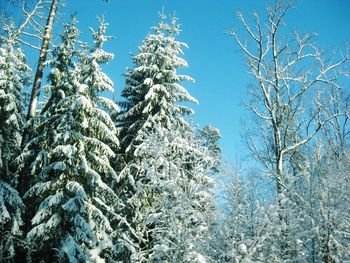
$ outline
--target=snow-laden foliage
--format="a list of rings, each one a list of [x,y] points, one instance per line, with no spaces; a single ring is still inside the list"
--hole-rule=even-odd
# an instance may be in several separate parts
[[[252,260],[256,250],[257,245],[260,245],[261,235],[264,230],[264,223],[260,215],[267,213],[264,210],[262,200],[260,200],[260,194],[257,189],[258,183],[253,173],[243,178],[243,171],[237,163],[237,167],[224,163],[219,167],[221,176],[218,180],[222,186],[222,194],[224,198],[221,202],[221,209],[222,213],[216,216],[217,225],[213,230],[213,241],[210,243],[213,248],[213,260],[220,262],[241,262]]]
[[[91,27],[90,30],[93,34],[94,46],[91,50],[90,48],[91,53],[87,56],[86,53],[81,53],[79,58],[82,64],[80,68],[78,73],[80,76],[80,83],[84,85],[81,86],[82,89],[87,89],[86,91],[94,102],[113,116],[119,113],[119,107],[111,100],[96,93],[96,91],[101,92],[114,92],[113,83],[111,79],[103,72],[101,68],[101,64],[108,64],[109,60],[113,59],[114,54],[107,52],[102,49],[104,42],[113,38],[105,35],[108,24],[104,20],[104,18],[98,18],[100,26],[96,32]]]
[[[147,118],[156,114],[162,119],[163,126],[171,130],[173,126],[189,126],[183,117],[186,114],[191,114],[194,112],[188,107],[178,104],[178,102],[193,102],[197,103],[196,99],[189,95],[185,87],[181,85],[181,81],[193,81],[189,76],[177,74],[179,68],[187,67],[187,62],[179,56],[183,54],[182,48],[188,46],[185,44],[176,40],[176,37],[180,31],[178,24],[176,24],[176,18],[172,18],[170,25],[165,21],[166,17],[161,14],[161,21],[146,38],[139,49],[139,53],[132,57],[134,64],[133,69],[128,69],[125,75],[126,85],[122,91],[122,95],[126,100],[121,103],[122,111],[118,119],[118,126],[120,127],[121,139],[121,145],[127,154],[132,156],[134,149],[134,145],[138,144],[136,140],[137,132],[142,129],[147,129]]]
[[[304,177],[301,182],[302,186],[297,190],[303,201],[298,208],[299,214],[304,219],[299,226],[301,230],[298,239],[302,245],[303,251],[302,258],[319,261],[328,262],[347,262],[350,258],[350,254],[348,249],[350,232],[350,207],[349,209],[350,199],[348,185],[350,179],[349,166],[349,154],[348,141],[345,140],[345,145],[338,144],[336,148],[338,152],[332,152],[329,146],[319,143],[313,147],[312,151],[303,169]],[[349,127],[343,126],[345,133]]]
[[[168,130],[162,127],[160,123],[153,123],[154,130],[141,132],[137,138],[143,141],[137,148],[132,162],[133,166],[127,165],[120,176],[132,173],[136,176],[133,185],[134,193],[127,201],[134,212],[132,219],[132,224],[135,228],[135,233],[138,245],[131,256],[131,260],[143,262],[201,262],[199,258],[206,259],[205,247],[211,222],[206,219],[213,208],[213,194],[211,181],[207,175],[213,162],[205,148],[201,148],[195,141],[192,134],[180,129],[176,130]]]
[[[257,121],[245,135],[250,150],[262,167],[254,165],[253,169],[242,169],[237,160],[237,167],[233,168],[220,162],[219,131],[209,125],[201,129],[196,129],[188,119],[193,112],[189,105],[198,102],[188,92],[185,84],[193,79],[180,73],[188,64],[183,58],[183,50],[188,45],[177,40],[180,30],[175,17],[168,20],[162,13],[159,22],[145,38],[137,54],[132,57],[133,65],[125,74],[126,85],[122,91],[123,101],[118,105],[112,100],[113,82],[102,69],[115,55],[103,50],[105,42],[112,38],[106,35],[107,25],[102,17],[98,30],[91,29],[93,45],[80,41],[75,18],[65,28],[60,44],[55,43],[49,53],[51,60],[44,63],[52,68],[48,74],[45,97],[40,112],[26,124],[30,134],[27,142],[28,131],[23,131],[23,105],[26,104],[22,88],[27,84],[29,70],[19,43],[25,44],[20,34],[37,37],[22,30],[31,25],[38,33],[42,26],[30,17],[40,17],[41,1],[37,13],[26,13],[27,17],[15,34],[14,24],[4,25],[0,38],[0,262],[9,262],[270,262],[350,262],[350,197],[349,193],[350,169],[349,139],[350,97],[343,93],[338,79],[345,70],[339,67],[349,62],[349,56],[345,53],[339,61],[325,60],[308,35],[289,38],[280,37],[283,20],[291,5],[277,2],[274,7],[267,7],[266,24],[255,15],[255,26],[249,26],[249,21],[239,14],[244,30],[257,46],[241,41],[236,32],[232,34],[248,58],[249,69],[258,82],[258,89],[253,90],[249,107]],[[223,194],[224,199],[219,200],[215,209],[214,197]],[[212,177],[221,182],[214,189]],[[22,135],[25,139],[21,150],[20,143]]]
[[[245,182],[234,176],[225,181],[227,203],[224,206],[228,212],[221,227],[217,230],[216,251],[213,258],[222,262],[239,262],[243,261],[266,262],[345,262],[350,258],[348,249],[350,228],[349,219],[349,195],[348,191],[349,173],[349,148],[347,116],[332,121],[331,127],[335,127],[339,124],[344,129],[335,129],[330,132],[339,134],[328,138],[309,147],[304,147],[293,153],[289,160],[288,169],[285,175],[286,188],[276,197],[272,195],[266,199],[267,193],[262,192],[253,199],[249,198],[255,190],[269,187],[266,179],[250,187],[250,180]]]
[[[218,129],[211,126],[212,125],[207,125],[199,131],[199,135],[198,136],[202,144],[202,146],[208,149],[213,160],[215,160],[215,165],[214,163],[213,170],[214,172],[218,172],[218,167],[220,164],[220,159],[221,161],[220,155],[222,150],[221,148],[218,144],[218,142],[221,137],[220,133]]]
[[[126,74],[126,85],[121,94],[127,100],[121,104],[122,110],[117,123],[120,133],[122,159],[125,164],[120,169],[119,177],[121,189],[125,192],[124,196],[127,207],[123,212],[128,220],[130,228],[120,242],[124,244],[125,260],[135,262],[203,262],[207,259],[203,242],[207,237],[210,222],[208,214],[212,211],[213,203],[211,191],[212,187],[207,176],[214,165],[214,161],[207,148],[203,146],[197,139],[193,128],[187,120],[186,115],[194,113],[191,108],[179,104],[183,102],[197,102],[180,83],[186,80],[193,80],[189,77],[177,73],[178,68],[187,66],[186,61],[180,57],[182,50],[187,45],[176,40],[177,35],[180,31],[175,17],[167,24],[165,15],[161,15],[161,21],[146,38],[141,46],[137,55],[133,56],[134,68],[128,70]]]
[[[14,24],[4,25],[5,36],[0,36],[0,234],[1,238],[0,249],[0,262],[10,260],[14,255],[14,244],[16,237],[21,233],[20,226],[22,222],[21,215],[21,211],[23,208],[23,204],[18,192],[15,190],[17,178],[11,173],[10,164],[14,157],[19,153],[20,149],[21,133],[23,126],[24,119],[22,105],[22,100],[21,96],[24,88],[28,81],[29,67],[26,65],[24,52],[20,49],[14,33]]]
[[[4,181],[5,180],[0,179],[0,233],[1,237],[0,250],[0,261],[3,262],[10,261],[15,255],[15,251],[16,243],[17,239],[22,232],[20,228],[22,224],[22,212],[24,208],[23,202],[18,193],[13,186]]]
[[[119,199],[111,187],[116,182],[117,176],[110,163],[111,158],[115,158],[115,151],[118,145],[115,126],[107,112],[100,108],[96,99],[101,91],[105,90],[107,85],[112,92],[111,81],[101,72],[99,64],[107,61],[110,57],[104,59],[86,60],[95,56],[94,52],[88,55],[86,49],[79,49],[77,38],[79,32],[75,26],[76,22],[73,18],[73,23],[65,26],[66,29],[62,36],[62,44],[56,47],[51,65],[52,69],[49,76],[51,96],[38,119],[36,134],[26,146],[22,154],[17,160],[19,164],[25,163],[26,159],[30,159],[30,175],[32,179],[30,186],[24,197],[34,212],[27,238],[33,260],[72,262],[101,262],[108,257],[108,252],[113,246],[111,235],[112,231],[109,214],[113,212],[113,207],[119,205]],[[99,30],[94,35],[94,39],[104,39],[105,24],[101,23]],[[101,48],[102,44],[95,41],[95,50]],[[97,78],[88,79],[84,72]]]

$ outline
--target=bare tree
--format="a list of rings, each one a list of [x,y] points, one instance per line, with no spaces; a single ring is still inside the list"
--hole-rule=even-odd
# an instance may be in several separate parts
[[[22,12],[24,16],[24,20],[23,21],[18,28],[17,33],[17,37],[19,41],[23,44],[28,46],[36,50],[40,50],[40,47],[33,43],[39,43],[43,38],[44,26],[43,28],[44,20],[44,12],[48,9],[47,5],[47,1],[43,0],[38,0],[33,8],[28,8],[27,4],[22,4]]]
[[[50,10],[47,19],[46,25],[44,29],[44,34],[42,39],[42,43],[38,60],[32,89],[29,104],[27,116],[27,121],[30,121],[35,115],[37,108],[40,92],[41,85],[44,69],[46,58],[48,51],[49,44],[52,34],[54,20],[58,6],[59,0],[52,0]],[[28,142],[30,138],[30,126],[32,125],[27,125],[23,135],[22,142],[22,147],[24,147]],[[40,25],[35,25],[38,26]]]
[[[44,17],[43,14],[47,8],[47,1],[43,0],[39,0],[33,5],[35,6],[28,7],[27,3],[21,3],[24,1],[13,1],[13,9],[22,8],[21,18],[16,29],[14,29],[12,34],[15,39],[20,43],[28,46],[37,50],[40,50],[40,48],[34,44],[33,39],[42,40],[43,36],[44,27],[42,26]],[[5,14],[2,19],[2,30],[5,31],[10,16]]]
[[[254,13],[254,25],[249,24],[240,12],[238,17],[242,24],[249,41],[243,41],[236,32],[230,32],[235,41],[246,56],[249,70],[256,82],[252,89],[251,100],[248,106],[258,120],[258,126],[254,127],[258,136],[248,133],[248,145],[255,157],[267,170],[269,175],[273,177],[276,183],[277,195],[286,187],[284,167],[286,160],[286,156],[313,139],[319,131],[334,115],[325,117],[323,110],[328,106],[321,100],[322,90],[338,87],[337,81],[341,67],[350,60],[347,54],[336,60],[335,56],[325,59],[322,53],[313,43],[314,34],[307,34],[302,36],[296,32],[289,35],[281,35],[286,14],[294,6],[290,4],[284,4],[277,2],[274,7],[268,7],[266,21],[261,21],[257,13]]]
[[[33,19],[29,19],[28,23],[30,24],[37,34],[32,34],[22,31],[22,34],[26,36],[42,39],[42,43],[40,48],[38,48],[28,42],[21,41],[28,45],[39,50],[39,54],[36,71],[35,72],[32,90],[31,91],[31,96],[29,102],[28,110],[26,119],[28,123],[24,131],[22,139],[22,148],[27,144],[30,139],[32,126],[31,122],[34,117],[37,110],[40,93],[41,85],[42,80],[45,66],[46,59],[52,34],[54,22],[60,0],[39,0],[34,10],[36,15],[36,9],[41,9],[44,4],[50,4],[50,8],[47,16],[46,23],[44,28],[38,23]],[[25,14],[29,17],[29,13],[24,10]],[[40,36],[40,32],[44,32],[42,36]]]
[[[300,223],[295,213],[302,213],[298,207],[306,202],[301,194],[296,191],[295,184],[300,174],[290,173],[295,158],[300,157],[300,153],[329,121],[336,117],[341,113],[334,111],[328,114],[331,103],[323,96],[334,89],[340,89],[339,82],[339,77],[345,64],[349,61],[349,54],[344,54],[338,57],[334,54],[326,58],[324,54],[313,42],[315,35],[311,34],[300,35],[297,31],[292,34],[284,34],[285,16],[294,5],[287,3],[276,2],[274,6],[267,8],[266,20],[261,20],[258,14],[254,13],[254,23],[249,23],[242,14],[237,13],[248,41],[244,41],[236,32],[230,32],[235,41],[246,57],[249,71],[254,80],[251,90],[248,108],[252,112],[257,124],[246,133],[248,146],[257,161],[261,163],[265,169],[266,173],[273,181],[276,187],[277,215],[281,231],[275,240],[270,241],[278,245],[278,260],[286,260],[300,255],[298,250],[293,250],[292,241],[297,239]]]
[[[344,90],[335,90],[331,92],[330,97],[331,107],[327,108],[325,114],[329,116],[335,116],[325,126],[322,130],[324,136],[329,146],[333,156],[335,157],[335,161],[342,158],[347,153],[349,145],[350,137],[350,95],[345,94]]]

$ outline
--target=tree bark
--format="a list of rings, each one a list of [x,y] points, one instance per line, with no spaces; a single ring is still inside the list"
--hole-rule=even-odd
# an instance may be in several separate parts
[[[29,103],[28,111],[26,119],[27,122],[31,121],[34,117],[36,112],[39,98],[42,79],[45,66],[44,64],[46,60],[49,44],[52,34],[53,25],[58,5],[58,0],[52,0],[50,9],[45,28],[45,30],[40,52],[39,58],[37,63],[37,67],[33,84],[33,86]],[[29,124],[29,127],[27,126],[24,131],[22,139],[22,149],[29,142],[31,135],[31,124]]]

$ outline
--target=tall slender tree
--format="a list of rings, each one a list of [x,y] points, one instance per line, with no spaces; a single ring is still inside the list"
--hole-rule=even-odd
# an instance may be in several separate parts
[[[36,70],[31,93],[26,120],[30,122],[34,117],[36,112],[40,94],[41,84],[43,76],[46,59],[51,38],[53,29],[54,19],[55,18],[59,2],[59,0],[52,0],[46,23],[38,60],[37,64],[37,68]],[[22,139],[22,148],[29,142],[31,135],[33,127],[33,123],[29,123],[24,131]]]
[[[195,138],[195,132],[191,125],[186,119],[186,115],[194,113],[191,108],[179,104],[183,102],[197,102],[180,83],[186,80],[192,80],[189,76],[177,74],[177,70],[182,67],[187,67],[187,62],[180,57],[186,44],[175,40],[180,31],[174,16],[168,24],[165,16],[161,13],[159,25],[152,28],[153,32],[147,36],[139,50],[138,54],[133,57],[134,67],[126,72],[126,85],[121,94],[127,100],[121,103],[122,110],[117,123],[120,134],[122,159],[124,164],[121,168],[119,176],[121,188],[125,193],[125,203],[129,204],[129,209],[124,211],[132,229],[124,239],[125,246],[130,250],[130,261],[155,261],[176,262],[198,261],[206,257],[201,252],[200,245],[208,227],[204,214],[211,204],[210,195],[206,194],[211,188],[206,172],[212,167],[208,151],[201,148],[200,144]]]

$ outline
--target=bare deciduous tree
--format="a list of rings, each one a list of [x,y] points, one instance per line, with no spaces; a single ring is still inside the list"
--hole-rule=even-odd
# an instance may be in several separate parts
[[[337,82],[342,66],[349,61],[348,53],[337,60],[334,56],[326,59],[318,48],[313,43],[314,34],[301,35],[296,32],[291,35],[282,35],[284,20],[287,13],[293,6],[292,4],[284,4],[277,2],[274,7],[268,7],[266,21],[261,21],[257,13],[254,13],[254,25],[252,25],[238,12],[238,17],[244,28],[249,41],[243,41],[236,32],[230,32],[235,41],[246,56],[249,70],[256,82],[252,90],[251,101],[248,106],[257,119],[259,125],[254,128],[258,136],[248,133],[248,145],[255,157],[267,170],[269,175],[273,177],[276,183],[277,194],[281,192],[285,186],[284,164],[287,155],[309,142],[329,120],[338,114],[325,117],[323,111],[327,106],[321,99],[323,89],[339,88]]]
[[[57,0],[52,0],[50,10],[47,19],[46,25],[44,29],[44,34],[42,39],[42,43],[38,60],[32,89],[29,104],[27,116],[27,121],[30,121],[35,115],[37,108],[40,93],[40,89],[43,75],[45,62],[52,33],[54,20],[56,13],[59,1]],[[27,144],[30,138],[30,132],[28,124],[27,127],[24,131],[22,143],[23,148]],[[35,29],[40,25],[33,25]]]

